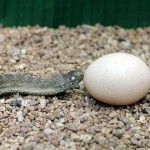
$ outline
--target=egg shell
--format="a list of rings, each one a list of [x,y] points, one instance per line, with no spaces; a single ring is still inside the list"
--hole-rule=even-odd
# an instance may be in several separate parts
[[[113,53],[104,56],[98,59],[91,64],[86,70],[84,76],[84,80],[85,86],[90,95],[91,95],[96,99],[102,102],[113,105],[128,105],[133,103],[139,100],[146,95],[150,88],[150,70],[148,66],[139,58],[133,55],[125,53]]]

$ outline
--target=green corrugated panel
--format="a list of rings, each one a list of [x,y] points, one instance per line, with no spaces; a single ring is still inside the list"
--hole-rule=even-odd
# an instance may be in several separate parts
[[[143,2],[143,0],[139,0],[139,4],[138,17],[139,18],[137,24],[137,25],[140,24],[140,26],[145,26],[150,25],[150,1],[148,0],[145,1],[147,2]]]
[[[64,10],[63,14],[63,18],[64,18],[62,23],[60,24],[66,24],[64,25],[70,26],[71,24],[72,17],[70,17],[72,12],[72,7],[69,7],[73,5],[72,0],[66,0],[64,1],[63,10]]]
[[[46,25],[52,27],[54,26],[54,19],[55,21],[54,17],[55,7],[54,8],[55,4],[55,0],[44,0],[43,3],[43,9],[42,24],[44,26]]]
[[[36,25],[38,21],[39,26],[40,25],[42,25],[43,18],[42,20],[43,14],[43,5],[44,1],[38,0],[32,0],[32,9],[31,7],[32,10],[31,19],[32,17],[31,21],[31,25]]]
[[[64,14],[63,9],[63,4],[64,0],[60,0],[59,2],[59,0],[55,0],[55,5],[52,7],[56,8],[54,10],[54,27],[58,26],[58,25],[62,24],[64,18],[63,17],[63,12]]]
[[[96,15],[91,15],[91,19],[90,17],[92,24],[95,24],[97,21],[98,19],[100,24],[101,23],[104,24],[104,20],[103,19],[104,13],[103,15],[104,11],[104,6],[105,0],[96,1],[98,0],[93,0],[92,4],[95,6],[91,8],[92,10],[91,9],[91,14],[95,14]]]
[[[0,0],[0,24],[4,24],[6,26],[15,26],[36,25],[54,27],[58,27],[59,25],[76,26],[82,24],[89,24],[93,25],[97,23],[100,23],[104,25],[119,25],[125,27],[129,27],[150,26],[150,0]]]
[[[4,9],[4,0],[0,0],[0,18],[3,18],[4,16],[4,12],[5,14]]]
[[[128,27],[128,11],[127,13],[128,5],[129,5],[128,2],[130,0],[126,0],[126,3],[119,3],[118,1],[116,8],[116,24],[121,25],[125,25],[123,26]],[[126,12],[126,16],[125,14]]]
[[[17,17],[18,13],[18,0],[13,0],[13,4],[11,0],[6,0],[5,2],[4,0],[3,6],[4,4],[3,8],[4,14],[3,18],[4,24],[9,25],[7,26],[17,25],[19,21]]]
[[[69,16],[71,19],[71,24],[69,25],[74,26],[81,24],[82,18],[83,20],[83,16],[82,12],[84,7],[84,2],[83,4],[84,0],[78,1],[80,0],[74,1],[76,0],[72,0],[72,8],[71,15]]]
[[[17,16],[18,20],[17,25],[22,25],[20,26],[27,25],[27,22],[31,24],[32,10],[32,5],[31,0],[26,0],[26,4],[25,5],[24,1],[20,0],[18,2],[18,12]]]
[[[104,14],[103,12],[104,17],[103,18],[106,25],[109,25],[111,20],[111,22],[116,22],[117,16],[116,18],[117,10],[117,4],[120,2],[117,0],[107,0],[107,4],[105,0],[104,6],[104,10],[103,8]]]

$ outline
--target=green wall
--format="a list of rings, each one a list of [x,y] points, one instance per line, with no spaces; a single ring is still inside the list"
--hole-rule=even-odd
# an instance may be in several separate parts
[[[117,25],[128,28],[148,26],[150,25],[150,0],[0,0],[0,24],[3,24],[5,26],[15,26],[36,25],[53,27],[57,27],[62,24],[67,26],[74,27],[81,24],[89,24],[93,25],[97,23],[101,23],[103,25]]]

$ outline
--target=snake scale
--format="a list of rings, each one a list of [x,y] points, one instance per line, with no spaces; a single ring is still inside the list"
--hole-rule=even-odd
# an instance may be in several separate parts
[[[17,93],[23,94],[40,95],[56,95],[60,93],[62,93],[78,85],[83,78],[83,72],[80,70],[73,70],[75,71],[71,71],[65,74],[55,76],[55,77],[50,78],[46,78],[34,77],[30,75],[16,74],[1,74],[0,77],[0,95],[6,94]]]

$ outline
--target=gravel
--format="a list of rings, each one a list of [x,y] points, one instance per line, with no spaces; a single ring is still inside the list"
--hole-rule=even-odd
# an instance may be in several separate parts
[[[106,105],[97,101],[88,94],[84,86],[84,82],[81,82],[79,87],[70,90],[63,94],[56,96],[36,96],[15,94],[0,96],[0,149],[3,150],[9,149],[14,150],[34,150],[48,149],[55,150],[59,149],[64,150],[69,149],[76,150],[96,150],[100,149],[105,150],[119,150],[130,149],[145,150],[150,149],[150,92],[141,100],[133,105],[121,107]],[[68,28],[64,26],[61,26],[57,29],[52,29],[45,27],[42,28],[38,26],[32,27],[0,28],[0,73],[16,73],[29,74],[44,77],[49,76],[51,77],[61,73],[65,73],[71,70],[78,69],[85,70],[92,61],[106,54],[116,52],[124,52],[133,54],[140,57],[150,68],[150,27],[133,29],[124,29],[118,26],[110,27],[105,27],[98,24],[94,26],[85,25],[74,28]]]

